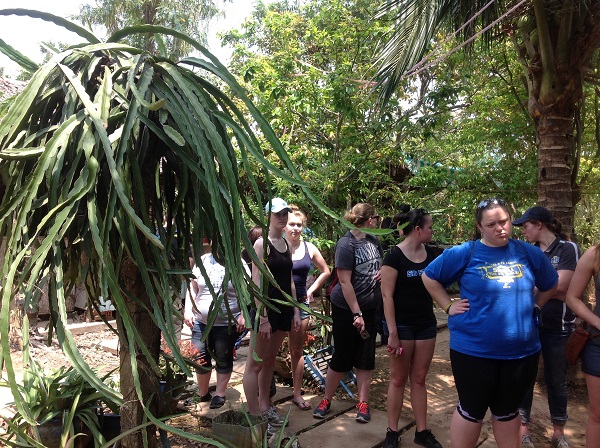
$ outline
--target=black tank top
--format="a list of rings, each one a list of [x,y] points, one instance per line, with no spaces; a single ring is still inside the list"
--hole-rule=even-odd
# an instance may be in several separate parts
[[[282,290],[291,296],[291,276],[293,264],[287,243],[288,242],[284,240],[286,244],[286,251],[283,253],[279,252],[269,239],[268,244],[269,250],[267,260],[267,265],[276,282]],[[269,284],[269,298],[285,300],[285,299],[281,291],[271,284]]]

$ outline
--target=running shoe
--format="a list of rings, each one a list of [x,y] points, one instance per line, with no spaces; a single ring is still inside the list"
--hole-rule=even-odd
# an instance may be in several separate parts
[[[329,412],[330,410],[331,404],[330,400],[326,399],[323,399],[316,408],[313,413],[313,417],[321,419],[324,419]]]
[[[270,406],[267,410],[262,413],[262,416],[267,419],[269,424],[274,427],[278,428],[284,426],[284,423],[289,424],[289,422],[285,422],[285,419],[279,415],[274,407]]]
[[[357,410],[356,421],[363,423],[368,423],[371,419],[369,406],[366,402],[362,401],[364,402],[359,402],[356,406]]]

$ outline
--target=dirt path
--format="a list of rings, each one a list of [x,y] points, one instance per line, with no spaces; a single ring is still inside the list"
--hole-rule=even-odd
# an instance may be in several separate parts
[[[448,345],[449,333],[445,327],[438,332],[436,349],[427,381],[429,394],[429,425],[445,448],[449,448],[449,426],[452,414],[457,402],[457,398],[450,366]],[[566,428],[566,434],[572,448],[581,448],[585,447],[585,427],[587,419],[587,395],[585,387],[570,388],[569,413],[570,419]],[[75,340],[89,364],[103,370],[118,367],[118,358],[102,350],[99,343],[102,339],[114,337],[113,333],[100,331],[75,336]],[[533,419],[531,431],[536,448],[550,448],[551,428],[544,385],[537,384],[535,390],[535,394],[532,412]],[[371,391],[371,406],[381,411],[386,411],[386,400],[389,377],[388,355],[385,347],[378,347]],[[46,369],[65,365],[66,360],[59,347],[55,343],[51,348],[39,344],[31,351]],[[206,422],[202,423],[192,418],[182,418],[176,426],[197,433],[206,431]],[[485,448],[496,446],[491,431],[491,426],[487,420],[482,433],[480,447]],[[208,446],[173,436],[172,443],[173,448]],[[413,420],[409,398],[410,390],[408,386],[404,404],[402,419]],[[411,437],[406,436],[402,441],[399,448],[409,448],[413,446]],[[21,367],[17,357],[17,370]]]
[[[450,365],[448,344],[449,332],[447,328],[443,328],[438,333],[436,348],[434,356],[427,380],[429,397],[428,423],[434,433],[445,434],[448,430],[452,414],[457,402],[457,397]],[[585,444],[585,428],[587,420],[587,395],[585,387],[570,387],[569,406],[568,410],[569,418],[565,432],[571,448],[583,448]],[[551,448],[551,427],[545,385],[537,383],[535,389],[535,393],[532,411],[532,422],[530,430],[536,448]],[[385,411],[385,403],[389,378],[388,356],[384,348],[380,347],[377,351],[377,361],[372,390],[373,406]],[[496,447],[492,433],[488,414],[480,440],[480,447]],[[409,390],[407,391],[404,403],[402,418],[412,419],[412,412],[410,406]],[[442,444],[449,448],[449,444]]]

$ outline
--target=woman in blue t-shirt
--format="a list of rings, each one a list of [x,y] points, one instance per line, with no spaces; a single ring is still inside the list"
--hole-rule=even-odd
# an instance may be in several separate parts
[[[388,351],[390,355],[390,380],[387,398],[387,408],[388,424],[384,448],[396,448],[399,440],[398,423],[403,405],[405,387],[409,379],[411,384],[410,400],[416,422],[415,443],[432,448],[442,448],[433,434],[427,427],[427,390],[425,381],[434,353],[437,330],[437,323],[433,310],[432,298],[424,286],[421,277],[423,271],[442,251],[424,244],[431,242],[433,234],[433,221],[429,213],[422,209],[414,209],[394,216],[393,221],[402,228],[405,239],[400,243],[392,247],[384,259],[381,278],[381,285],[385,318],[383,326],[384,333],[388,335]]]
[[[540,349],[537,327],[539,312],[535,304],[542,306],[552,297],[558,278],[554,268],[539,248],[510,238],[512,230],[510,213],[502,199],[493,198],[480,201],[475,212],[476,225],[482,239],[465,243],[447,250],[426,268],[422,280],[434,301],[449,315],[448,326],[450,333],[450,356],[459,402],[452,418],[450,434],[452,447],[474,448],[477,444],[486,410],[491,409],[494,438],[499,448],[513,448],[520,445],[520,423],[518,407],[527,390],[535,379]],[[459,281],[461,299],[452,301],[444,288]]]

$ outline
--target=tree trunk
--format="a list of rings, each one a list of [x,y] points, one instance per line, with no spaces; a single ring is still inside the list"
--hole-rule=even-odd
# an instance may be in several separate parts
[[[157,379],[148,361],[142,352],[135,347],[129,347],[127,340],[127,331],[119,317],[118,328],[121,343],[120,352],[120,386],[124,404],[121,408],[121,431],[124,432],[142,424],[147,420],[135,389],[135,384],[130,355],[134,349],[138,368],[137,377],[140,383],[143,396],[143,401],[149,408],[153,415],[160,416],[159,401],[160,393]],[[148,310],[131,297],[133,297],[150,308],[148,295],[144,286],[137,267],[131,260],[127,259],[123,261],[122,278],[125,300],[136,331],[145,343],[154,359],[158,360],[160,348],[160,330],[153,322],[149,315]],[[144,431],[138,431],[122,439],[122,448],[137,448],[144,447]],[[157,446],[155,425],[150,425],[145,430],[148,441],[147,446],[153,448]]]
[[[538,161],[538,203],[552,211],[553,215],[562,225],[563,232],[567,235],[572,235],[574,220],[574,205],[573,188],[571,180],[573,165],[572,159],[574,140],[573,136],[574,122],[574,116],[561,116],[555,113],[542,114],[537,121]]]

